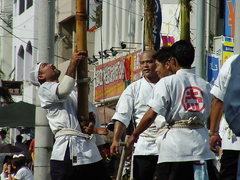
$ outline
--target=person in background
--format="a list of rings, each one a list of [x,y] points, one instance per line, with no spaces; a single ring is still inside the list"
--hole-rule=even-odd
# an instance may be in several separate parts
[[[29,150],[31,157],[32,160],[29,164],[29,166],[32,172],[34,172],[34,163],[35,155],[34,151],[35,153],[34,147],[35,149],[35,138],[33,138],[33,140],[32,138],[29,146]]]
[[[31,155],[32,161],[34,161],[34,155],[35,157],[34,153],[35,143],[35,138],[33,138],[30,143],[29,147],[29,151]]]
[[[6,144],[5,140],[7,133],[7,131],[3,129],[0,131],[0,144]]]
[[[31,170],[27,167],[27,163],[26,158],[23,154],[17,154],[19,155],[14,155],[12,160],[11,161],[11,167],[9,167],[13,170],[9,170],[14,172],[13,174],[8,176],[8,180],[32,180],[34,179]]]
[[[89,102],[88,104],[89,108],[89,112],[93,112],[95,116],[95,128],[101,128],[100,121],[97,109],[95,105],[93,103]],[[102,157],[104,157],[103,154],[103,146],[105,143],[104,138],[99,134],[94,134],[95,138],[95,142],[97,146]],[[104,135],[107,135],[108,134],[107,130],[105,133],[101,133]]]
[[[16,141],[15,146],[20,148],[22,151],[22,152],[26,158],[26,159],[29,163],[31,160],[31,158],[30,153],[26,144],[22,143],[23,137],[24,136],[18,135],[16,137]]]
[[[11,156],[7,156],[9,155],[5,156],[3,163],[3,167],[2,172],[0,176],[0,179],[3,180],[7,180],[9,176],[10,176],[14,173],[12,172],[11,171],[11,161],[13,157]]]

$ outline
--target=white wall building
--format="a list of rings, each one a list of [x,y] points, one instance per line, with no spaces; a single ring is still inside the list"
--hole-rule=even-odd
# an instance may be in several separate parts
[[[143,21],[144,13],[143,0],[113,0],[115,1],[107,0],[103,0],[102,3],[102,26],[95,31],[95,43],[94,54],[98,59],[98,64],[100,65],[107,62],[115,60],[116,58],[124,56],[132,52],[142,48],[142,45],[137,43],[143,43]],[[162,13],[162,20],[161,35],[174,37],[176,43],[180,38],[180,24],[181,20],[180,13],[180,4],[179,0],[160,0]],[[221,34],[217,28],[220,21],[221,25],[222,23],[220,12],[225,8],[220,5],[223,0],[219,1],[213,0],[212,1],[206,0],[205,3],[206,15],[205,13],[206,21],[206,37],[204,37],[206,40],[206,50],[209,50],[209,47],[211,47],[210,35],[211,33],[211,37]],[[192,9],[190,16],[190,34],[192,43],[194,47],[196,47],[197,9],[197,0],[191,1]],[[103,52],[105,50],[109,51],[111,47],[119,47],[117,56],[113,56],[109,53],[110,56],[103,58],[103,59],[99,57],[99,52]],[[131,49],[127,52],[122,52],[120,45],[121,41],[127,42],[127,47],[136,49]]]
[[[12,13],[13,1],[5,0],[0,0],[0,68],[4,73],[3,79],[6,80],[7,80],[11,79],[12,65],[12,60],[11,62],[12,56],[12,52],[11,54],[12,48]]]
[[[38,30],[37,25],[37,19],[38,1],[28,0],[20,0],[14,1],[13,8],[13,41],[12,60],[13,68],[15,69],[14,74],[14,79],[18,81],[23,81],[23,89],[24,87],[23,96],[23,101],[30,103],[35,103],[35,87],[32,86],[29,80],[29,72],[33,66],[36,62],[37,58],[37,46],[38,42],[37,37]]]

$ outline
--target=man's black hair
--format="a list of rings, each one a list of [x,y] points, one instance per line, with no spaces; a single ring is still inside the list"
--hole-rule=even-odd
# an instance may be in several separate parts
[[[172,57],[170,50],[170,47],[168,46],[162,46],[164,47],[160,47],[162,48],[158,50],[153,56],[154,59],[161,63],[164,63],[168,61],[170,57]]]
[[[7,131],[3,129],[0,131],[1,136],[2,135],[6,135],[7,133]]]
[[[24,167],[26,163],[26,159],[25,156],[23,157],[13,158],[11,161],[11,162],[14,167],[15,165],[17,170],[21,168],[23,165]]]
[[[178,62],[181,67],[185,67],[186,68],[191,67],[192,64],[194,60],[195,55],[195,51],[193,46],[190,41],[183,40],[179,40],[172,45],[170,49],[172,56],[176,58]]]
[[[23,139],[23,136],[19,135],[16,136],[16,141],[21,143]]]

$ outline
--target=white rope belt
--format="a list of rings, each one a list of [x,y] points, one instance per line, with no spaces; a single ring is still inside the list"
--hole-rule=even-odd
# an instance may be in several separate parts
[[[56,132],[58,133],[55,134],[55,138],[57,138],[61,136],[69,135],[73,136],[77,136],[85,138],[89,140],[91,140],[93,136],[93,134],[89,135],[81,132],[77,130],[69,128],[64,128],[62,129]]]
[[[158,131],[158,133],[159,135],[166,134],[169,130],[173,128],[177,128],[181,129],[182,128],[195,129],[204,128],[205,126],[205,125],[204,121],[203,121],[196,117],[191,117],[187,120],[184,120],[174,121],[174,124],[167,124],[162,128]]]
[[[181,128],[196,129],[205,127],[205,122],[196,117],[191,117],[187,120],[184,120],[174,121],[174,123],[172,124],[167,123],[155,133],[151,133],[147,131],[144,131],[140,136],[145,138],[145,140],[150,141],[155,141],[158,135],[166,134],[171,128]]]
[[[146,131],[145,131],[139,135],[141,136],[139,137],[144,137],[145,140],[150,141],[155,141],[157,137],[158,133],[157,132],[155,133],[150,132]]]

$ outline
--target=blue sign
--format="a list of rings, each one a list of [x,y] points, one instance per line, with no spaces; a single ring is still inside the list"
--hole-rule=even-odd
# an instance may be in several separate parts
[[[208,83],[209,81],[212,85],[214,82],[217,78],[219,71],[219,59],[216,57],[209,55],[208,58],[208,64],[207,73]]]
[[[154,49],[157,50],[160,48],[161,38],[160,39],[161,33],[162,18],[162,14],[160,0],[155,0],[156,4],[156,12],[155,16],[156,20],[156,25],[155,25],[153,30],[154,40]]]

